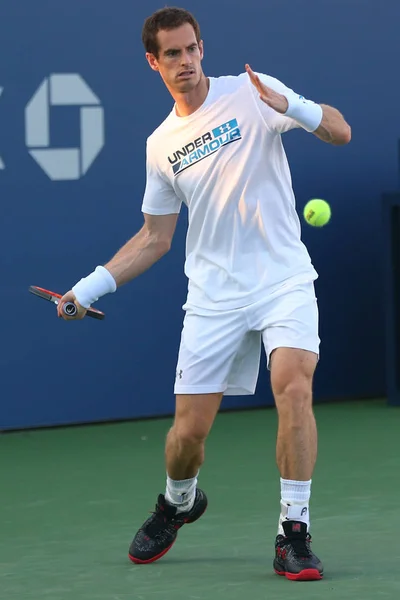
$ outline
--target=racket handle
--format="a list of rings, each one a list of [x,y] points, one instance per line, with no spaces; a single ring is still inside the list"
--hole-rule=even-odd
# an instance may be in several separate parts
[[[75,315],[77,312],[77,308],[75,304],[71,302],[66,302],[63,306],[63,312],[68,316],[75,316]]]

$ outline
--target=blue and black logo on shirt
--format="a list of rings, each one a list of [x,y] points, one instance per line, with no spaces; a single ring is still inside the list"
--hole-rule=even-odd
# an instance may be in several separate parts
[[[241,139],[241,133],[236,119],[233,119],[204,134],[200,137],[190,142],[182,148],[174,152],[168,159],[171,165],[175,176],[184,170],[217,151],[224,146],[230,143]]]

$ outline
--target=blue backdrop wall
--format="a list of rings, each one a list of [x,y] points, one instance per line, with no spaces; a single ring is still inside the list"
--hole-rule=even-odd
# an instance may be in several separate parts
[[[141,43],[141,27],[146,16],[163,4],[154,1],[50,0],[3,1],[0,10],[0,74],[1,306],[1,382],[0,429],[168,414],[174,406],[173,385],[186,288],[183,267],[186,214],[182,213],[171,253],[145,275],[97,304],[107,312],[107,320],[68,323],[58,320],[52,307],[27,293],[30,283],[62,291],[109,257],[142,226],[140,209],[145,180],[145,139],[168,113],[172,103],[158,75],[148,68]],[[346,147],[334,149],[302,131],[289,132],[284,139],[291,166],[299,213],[310,197],[323,197],[332,204],[333,216],[329,226],[319,231],[303,226],[303,236],[320,276],[316,285],[321,315],[321,359],[315,382],[315,400],[384,394],[383,315],[380,208],[381,192],[398,188],[397,140],[400,133],[400,114],[396,105],[400,92],[400,75],[395,67],[400,53],[400,3],[396,0],[246,0],[206,0],[201,3],[189,0],[185,4],[200,20],[205,47],[204,69],[207,75],[239,74],[247,61],[257,70],[276,76],[301,94],[338,107],[352,125],[353,141]],[[225,398],[224,407],[272,404],[267,374],[263,366],[255,397]]]

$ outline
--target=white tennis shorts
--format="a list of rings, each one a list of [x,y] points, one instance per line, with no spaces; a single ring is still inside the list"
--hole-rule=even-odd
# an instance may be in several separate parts
[[[299,348],[313,352],[319,355],[318,310],[313,281],[288,287],[266,298],[246,307],[225,311],[216,311],[196,308],[186,305],[175,379],[174,394],[200,394],[221,392],[227,395],[250,395],[254,394],[258,378],[261,354],[261,343],[264,344],[268,369],[271,354],[274,349],[281,347]]]

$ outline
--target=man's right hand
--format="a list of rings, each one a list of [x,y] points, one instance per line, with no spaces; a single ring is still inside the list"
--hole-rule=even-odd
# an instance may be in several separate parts
[[[63,318],[65,320],[77,320],[82,319],[85,317],[87,310],[79,304],[72,290],[65,293],[59,301],[57,307],[57,313],[59,318]],[[62,309],[63,305],[67,302],[72,302],[76,305],[77,309],[77,313],[73,316],[67,316]]]

